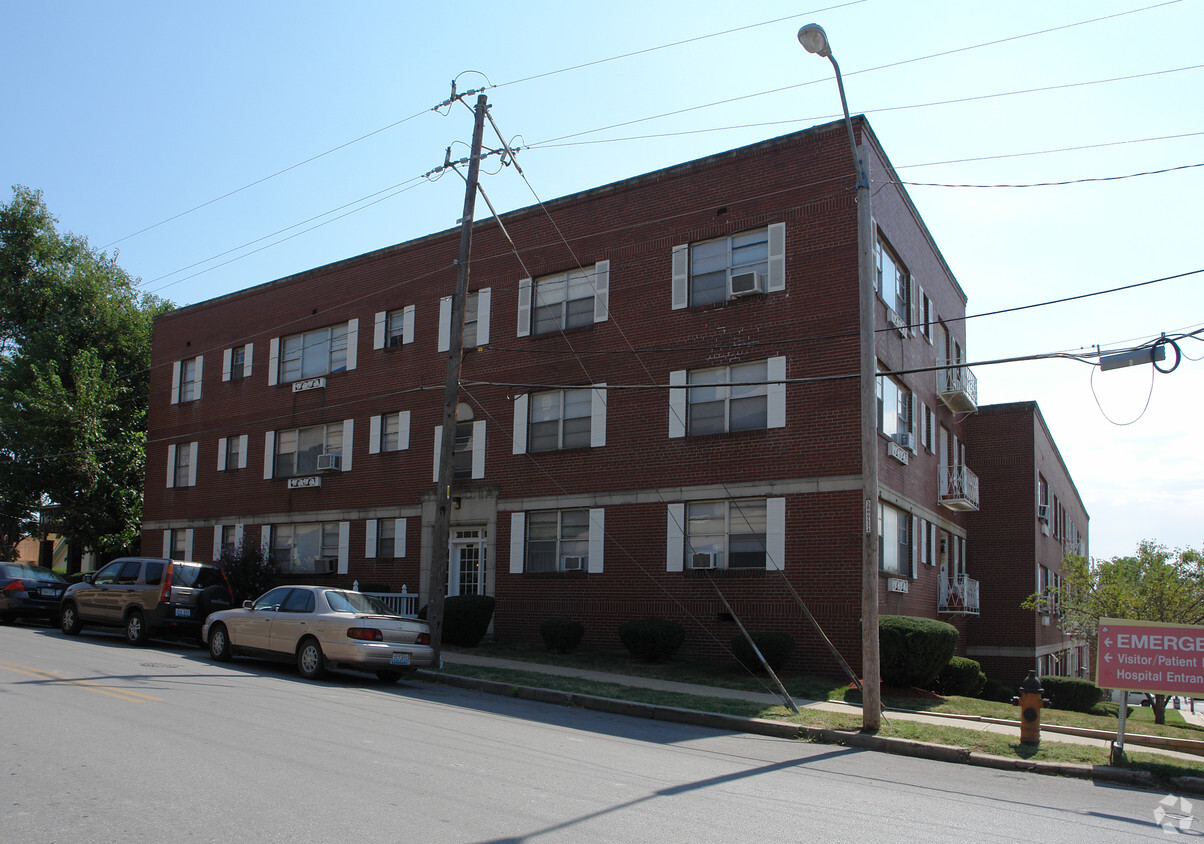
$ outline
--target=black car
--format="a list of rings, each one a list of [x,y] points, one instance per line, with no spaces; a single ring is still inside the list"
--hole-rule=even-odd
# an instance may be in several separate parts
[[[25,563],[0,562],[0,622],[10,624],[19,618],[38,618],[47,620],[54,626],[58,626],[60,600],[69,583],[61,575],[49,569]]]

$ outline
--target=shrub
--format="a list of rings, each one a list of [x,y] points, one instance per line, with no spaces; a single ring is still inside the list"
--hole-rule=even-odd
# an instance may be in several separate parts
[[[259,544],[252,542],[241,544],[236,550],[223,553],[217,562],[230,584],[233,606],[241,606],[244,601],[257,598],[278,584],[281,573],[280,565],[270,557]]]
[[[986,684],[987,679],[978,662],[964,657],[954,656],[939,673],[935,683],[935,690],[941,695],[977,696]]]
[[[465,647],[476,647],[488,630],[495,607],[495,600],[492,596],[478,595],[460,595],[447,597],[444,603],[442,639],[443,643]]]
[[[539,631],[547,649],[559,653],[565,654],[570,653],[578,647],[584,634],[584,627],[582,623],[573,619],[549,618],[540,622]]]
[[[907,616],[883,615],[879,619],[881,680],[889,686],[926,688],[939,674],[941,670],[952,658],[959,633],[952,625],[931,619]]]
[[[665,660],[680,647],[684,640],[684,628],[675,622],[665,619],[649,618],[624,622],[618,629],[619,638],[627,650],[635,657],[647,661],[656,662]]]
[[[780,671],[786,664],[795,646],[794,638],[790,634],[782,632],[751,632],[750,636],[773,671]],[[736,634],[731,641],[732,649],[736,659],[743,667],[753,672],[762,671],[763,667],[746,638],[741,634]]]
[[[1056,676],[1043,676],[1039,678],[1043,689],[1043,697],[1049,699],[1051,708],[1088,713],[1101,699],[1101,689],[1094,683],[1084,679]]]
[[[1016,693],[1005,685],[1000,681],[993,678],[987,678],[982,688],[976,696],[984,700],[1007,703],[1010,703],[1012,698]]]

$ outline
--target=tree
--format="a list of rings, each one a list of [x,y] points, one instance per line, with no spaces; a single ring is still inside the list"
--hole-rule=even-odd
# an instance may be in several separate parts
[[[1171,549],[1150,540],[1140,542],[1136,554],[1103,561],[1091,561],[1078,555],[1068,555],[1062,563],[1061,585],[1044,594],[1034,594],[1023,605],[1027,609],[1057,608],[1061,614],[1061,627],[1069,634],[1088,640],[1094,649],[1097,644],[1099,618],[1103,617],[1195,625],[1204,624],[1204,554],[1194,549]],[[1153,695],[1155,723],[1164,724],[1168,695]]]
[[[170,309],[171,304],[143,292],[113,258],[90,247],[85,238],[59,231],[39,192],[16,186],[11,203],[0,205],[0,502],[0,548],[35,530],[41,514],[53,513],[47,528],[69,539],[75,561],[85,549],[114,554],[131,546],[139,535],[145,454],[145,423],[153,317]]]

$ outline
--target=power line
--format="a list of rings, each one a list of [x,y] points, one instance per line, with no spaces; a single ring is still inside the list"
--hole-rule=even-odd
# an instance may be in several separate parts
[[[1001,188],[1030,188],[1060,186],[1079,184],[1117,181],[1153,175],[1157,175],[1201,167],[1204,167],[1204,163],[1196,163],[1123,175],[1100,177],[1090,177],[1075,179],[1032,183],[992,184],[962,184],[923,182],[900,180],[894,183],[910,186],[944,187],[949,188],[980,188],[984,189]]]

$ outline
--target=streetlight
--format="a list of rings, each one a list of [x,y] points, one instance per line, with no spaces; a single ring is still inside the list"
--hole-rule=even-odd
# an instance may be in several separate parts
[[[809,24],[798,30],[798,40],[807,51],[829,59],[835,71],[849,142],[857,172],[857,223],[860,343],[860,389],[864,523],[862,565],[862,651],[863,731],[877,731],[881,724],[881,698],[878,623],[878,588],[879,584],[877,523],[878,491],[876,412],[876,376],[873,240],[870,184],[867,158],[859,153],[848,108],[839,66],[833,55],[826,33],[819,24]]]

